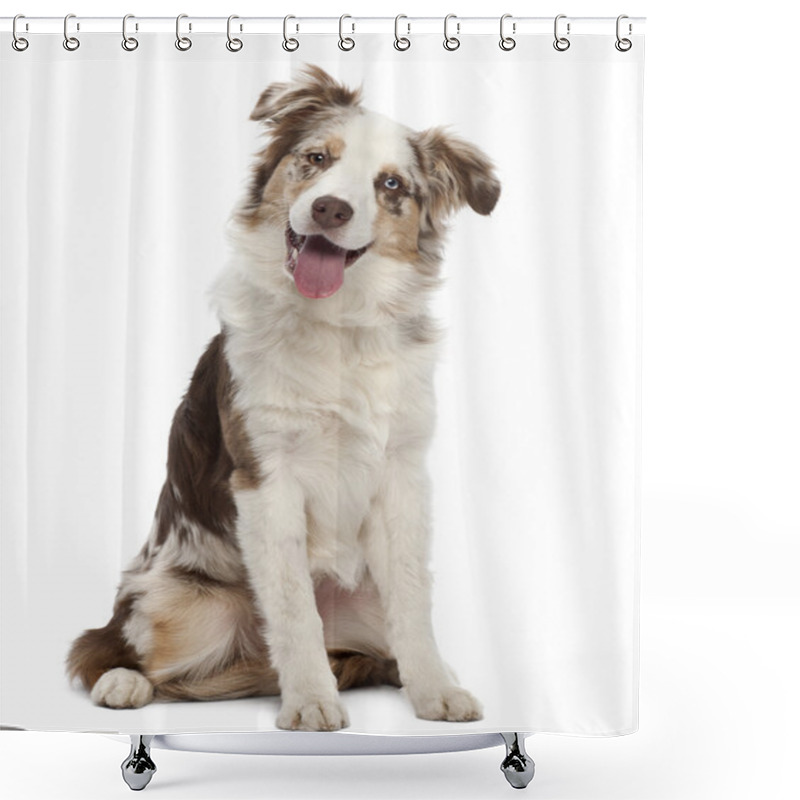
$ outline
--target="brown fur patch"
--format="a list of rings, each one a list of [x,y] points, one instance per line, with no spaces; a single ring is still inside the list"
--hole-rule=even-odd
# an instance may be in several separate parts
[[[102,674],[111,669],[121,667],[133,670],[140,670],[140,660],[134,648],[124,639],[123,628],[130,616],[136,597],[128,596],[117,600],[111,620],[104,628],[87,630],[73,643],[67,658],[67,671],[70,679],[79,679],[86,690],[90,691]]]
[[[392,659],[381,659],[358,653],[346,651],[330,651],[329,656],[329,663],[336,678],[339,690],[384,685],[402,687],[396,661]]]
[[[410,193],[405,185],[397,175],[398,169],[391,167],[384,167],[374,182],[378,203],[394,216],[402,216],[407,206],[407,202],[410,198]],[[390,178],[396,179],[400,185],[395,189],[389,189],[385,185]]]
[[[218,390],[222,438],[230,456],[233,468],[229,485],[232,490],[257,488],[263,480],[259,463],[251,444],[246,428],[244,415],[234,407],[234,385],[227,362],[223,357],[218,382]]]
[[[323,124],[311,139],[300,141],[292,153],[294,162],[291,172],[291,177],[295,180],[309,180],[319,175],[340,159],[345,149],[345,143],[342,138],[332,133],[326,134]],[[313,160],[321,156],[323,160],[320,162]],[[338,118],[334,118],[328,122],[332,123]]]
[[[228,481],[233,468],[233,462],[223,440],[218,399],[230,393],[228,387],[219,387],[224,358],[223,348],[224,334],[218,334],[211,342],[197,364],[188,389],[174,416],[169,438],[167,467],[168,477],[161,494],[156,513],[158,531],[156,543],[163,544],[180,515],[219,536],[228,536],[232,531],[236,512]]]
[[[256,615],[254,598],[247,585],[234,586],[203,578],[200,573],[174,570],[142,598],[140,610],[148,619],[152,628],[152,646],[144,659],[143,672],[156,687],[166,682],[206,678],[225,672],[240,661],[269,664],[268,652],[263,637],[263,621]]]
[[[399,212],[379,201],[378,211],[373,226],[373,242],[372,249],[377,255],[415,264],[419,261],[419,251],[418,246],[419,236],[420,210],[413,198],[407,196],[400,201]]]
[[[345,142],[340,136],[333,135],[326,138],[325,144],[325,148],[331,159],[335,161],[341,157],[344,152],[346,146]]]
[[[180,517],[216,535],[226,537],[233,533],[236,511],[230,485],[231,474],[236,471],[237,483],[253,486],[260,482],[258,463],[252,452],[241,415],[234,407],[234,386],[224,353],[225,335],[223,331],[212,339],[197,365],[186,393],[174,416],[169,439],[167,469],[168,476],[160,496],[156,512],[157,528],[156,544],[163,544]]]
[[[155,689],[155,697],[159,700],[212,700],[235,699],[252,696],[272,696],[280,694],[278,675],[268,662],[237,661],[222,671],[212,675],[201,677],[175,679],[159,684]]]
[[[292,154],[286,154],[275,166],[269,175],[267,183],[261,188],[259,197],[256,203],[248,205],[243,214],[239,213],[239,218],[251,225],[256,225],[266,221],[284,227],[287,221],[287,208],[286,197],[293,183],[290,174],[294,164],[294,158]]]

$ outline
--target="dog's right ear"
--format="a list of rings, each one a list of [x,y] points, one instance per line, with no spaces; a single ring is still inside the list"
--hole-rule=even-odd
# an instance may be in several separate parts
[[[279,96],[286,93],[289,89],[289,85],[285,83],[278,83],[276,82],[267,87],[262,93],[250,115],[250,120],[259,121],[270,119],[276,113],[279,106],[275,101]]]
[[[294,118],[304,120],[318,112],[324,112],[336,107],[348,107],[357,105],[360,100],[360,90],[351,90],[334,80],[328,73],[316,66],[310,65],[305,68],[298,80],[290,83],[273,83],[262,93],[250,116],[252,120],[275,124]]]

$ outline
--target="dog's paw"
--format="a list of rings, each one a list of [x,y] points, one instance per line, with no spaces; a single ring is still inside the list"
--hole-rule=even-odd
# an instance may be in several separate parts
[[[324,700],[302,700],[294,702],[284,700],[276,722],[278,727],[287,730],[323,731],[334,731],[348,726],[349,722],[347,714],[337,697]]]
[[[95,684],[91,692],[91,699],[97,705],[120,709],[125,708],[138,708],[152,702],[154,691],[153,686],[150,682],[141,672],[124,668],[115,668],[104,673]]]
[[[416,714],[420,719],[460,722],[476,721],[482,719],[482,707],[479,701],[470,693],[466,690],[457,686],[448,685],[435,692],[426,691],[411,697]]]

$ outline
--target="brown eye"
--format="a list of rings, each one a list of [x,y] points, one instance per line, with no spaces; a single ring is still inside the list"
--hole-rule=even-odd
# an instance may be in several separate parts
[[[307,156],[309,162],[315,165],[322,165],[325,161],[325,155],[322,153],[312,153]]]

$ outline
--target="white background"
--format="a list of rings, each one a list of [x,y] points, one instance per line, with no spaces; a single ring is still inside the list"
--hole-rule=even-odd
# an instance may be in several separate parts
[[[621,12],[648,17],[645,80],[645,201],[641,730],[634,736],[608,740],[539,736],[528,741],[539,769],[529,792],[539,798],[794,798],[798,788],[794,760],[800,741],[795,720],[800,709],[797,647],[800,595],[795,573],[800,562],[800,374],[800,257],[797,244],[800,123],[796,116],[796,63],[792,38],[800,22],[800,9],[787,3],[638,3],[627,8],[573,0],[567,8],[538,2],[534,7],[497,9],[485,2],[408,2],[403,8],[351,0],[345,9],[310,0],[281,9],[240,1],[236,8],[195,0],[191,8],[150,1],[128,8],[116,3],[84,0],[79,9],[44,1],[18,10],[29,15],[175,15],[353,14],[496,15],[506,11],[529,15],[615,16]],[[156,752],[160,771],[148,791],[164,798],[334,797],[507,797],[511,791],[499,773],[500,750],[449,755],[295,759],[219,756]],[[0,759],[5,796],[15,798],[108,798],[127,793],[117,770],[126,748],[115,741],[82,735],[2,732]]]

